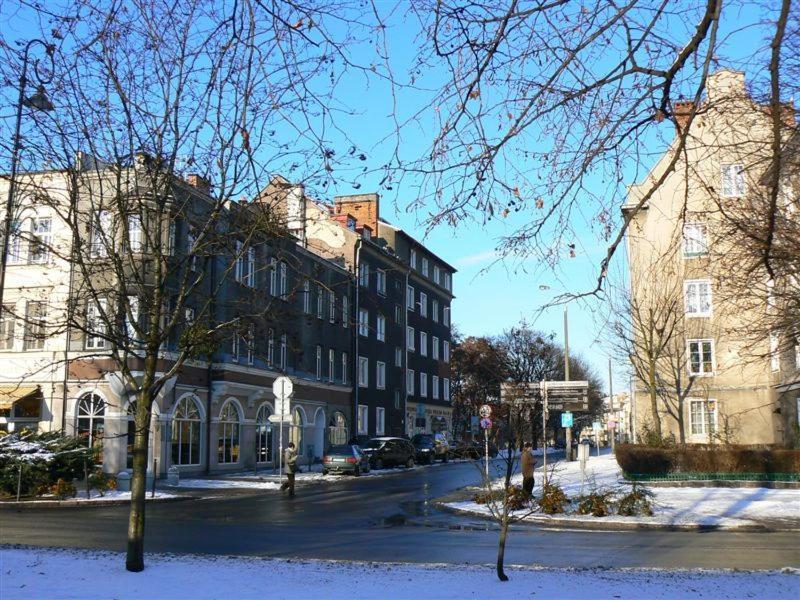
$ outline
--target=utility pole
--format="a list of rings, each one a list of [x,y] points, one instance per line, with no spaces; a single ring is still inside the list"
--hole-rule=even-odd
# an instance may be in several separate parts
[[[568,310],[565,304],[563,316],[564,336],[564,363],[565,381],[570,381],[569,356],[569,346],[568,323]],[[565,457],[567,461],[571,461],[573,459],[572,452],[572,428],[571,427],[565,427]]]

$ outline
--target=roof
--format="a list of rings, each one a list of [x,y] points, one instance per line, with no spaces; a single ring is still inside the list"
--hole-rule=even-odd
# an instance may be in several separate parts
[[[404,230],[381,218],[379,221],[381,224],[389,227],[407,238],[416,245],[433,255],[436,256],[437,260],[449,268],[454,274],[458,271],[455,267],[443,259],[429,248]]]

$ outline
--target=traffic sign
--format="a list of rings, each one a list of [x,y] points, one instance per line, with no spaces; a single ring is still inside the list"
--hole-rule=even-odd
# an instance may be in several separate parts
[[[616,425],[616,421],[612,420],[611,420],[607,422],[608,429],[615,429],[617,424]]]
[[[602,425],[600,421],[597,421],[593,422],[593,430],[596,431],[601,431],[602,429]]]
[[[285,399],[290,397],[293,391],[293,383],[287,376],[280,376],[275,379],[272,386],[272,390],[275,397],[281,399]]]
[[[487,418],[482,418],[480,422],[481,427],[484,429],[489,429],[492,427],[492,423],[491,419]]]
[[[491,406],[487,404],[485,404],[480,407],[479,412],[480,416],[483,418],[487,418],[491,417],[492,411]]]
[[[291,418],[290,400],[293,390],[293,385],[290,379],[284,376],[279,376],[273,383],[272,389],[275,397],[275,419],[271,422],[288,422]]]
[[[573,423],[573,414],[570,412],[563,412],[561,415],[561,427],[566,428],[572,427]]]

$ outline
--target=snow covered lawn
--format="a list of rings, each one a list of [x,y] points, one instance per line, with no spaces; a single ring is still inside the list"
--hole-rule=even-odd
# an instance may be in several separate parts
[[[77,494],[74,498],[70,498],[60,501],[56,497],[44,496],[31,500],[25,500],[25,502],[30,504],[59,502],[64,503],[98,503],[111,502],[130,501],[131,496],[131,492],[123,492],[116,490],[112,490],[106,491],[103,497],[95,490],[90,490],[90,497],[87,499],[85,490],[79,490]],[[170,499],[179,497],[178,495],[161,491],[156,491],[155,498],[151,497],[149,490],[146,495],[146,500],[156,499],[157,500]]]
[[[785,526],[800,528],[800,490],[793,489],[739,488],[714,488],[652,487],[654,517],[626,517],[613,515],[601,518],[581,515],[557,515],[551,516],[537,513],[527,516],[525,520],[537,522],[600,522],[632,525],[642,523],[691,527],[702,526],[714,526],[728,528],[757,525],[767,521],[774,524],[779,521]],[[606,454],[599,457],[593,455],[587,463],[587,477],[582,487],[580,467],[578,461],[557,463],[553,479],[561,486],[568,497],[572,498],[591,491],[593,486],[607,489],[622,485],[630,489],[630,485],[623,481],[620,469],[613,455]],[[447,503],[448,508],[485,516],[490,513],[486,506],[467,501]],[[537,469],[535,495],[541,494],[541,467]],[[514,484],[521,485],[521,475],[517,474],[513,479]]]
[[[124,554],[84,551],[1,547],[2,575],[0,579],[0,595],[4,600],[97,599],[115,598],[139,600],[149,598],[179,599],[234,598],[241,600],[252,598],[288,599],[419,598],[453,599],[480,598],[561,598],[598,600],[605,598],[747,598],[796,599],[800,594],[800,576],[794,569],[786,572],[694,571],[506,568],[511,581],[500,583],[491,567],[285,560],[248,557],[215,557],[184,555],[147,555],[145,572],[132,574],[124,570]]]

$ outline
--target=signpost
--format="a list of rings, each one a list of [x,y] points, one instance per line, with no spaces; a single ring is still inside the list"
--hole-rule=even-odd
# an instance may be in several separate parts
[[[565,428],[569,428],[573,426],[573,412],[563,412],[561,416],[561,426]]]
[[[485,453],[485,475],[488,486],[489,478],[489,455],[488,444],[489,430],[492,426],[491,416],[492,412],[490,405],[484,405],[480,408],[479,412],[481,416],[480,425],[484,431]]]
[[[291,380],[285,376],[280,376],[274,380],[272,387],[273,394],[275,398],[275,413],[269,417],[270,422],[279,423],[279,478],[282,483],[283,469],[283,435],[284,423],[289,422],[291,418],[290,401],[293,391],[293,385]]]
[[[594,421],[593,424],[593,429],[596,438],[597,452],[598,458],[600,455],[600,433],[602,430],[602,425],[600,421]]]

